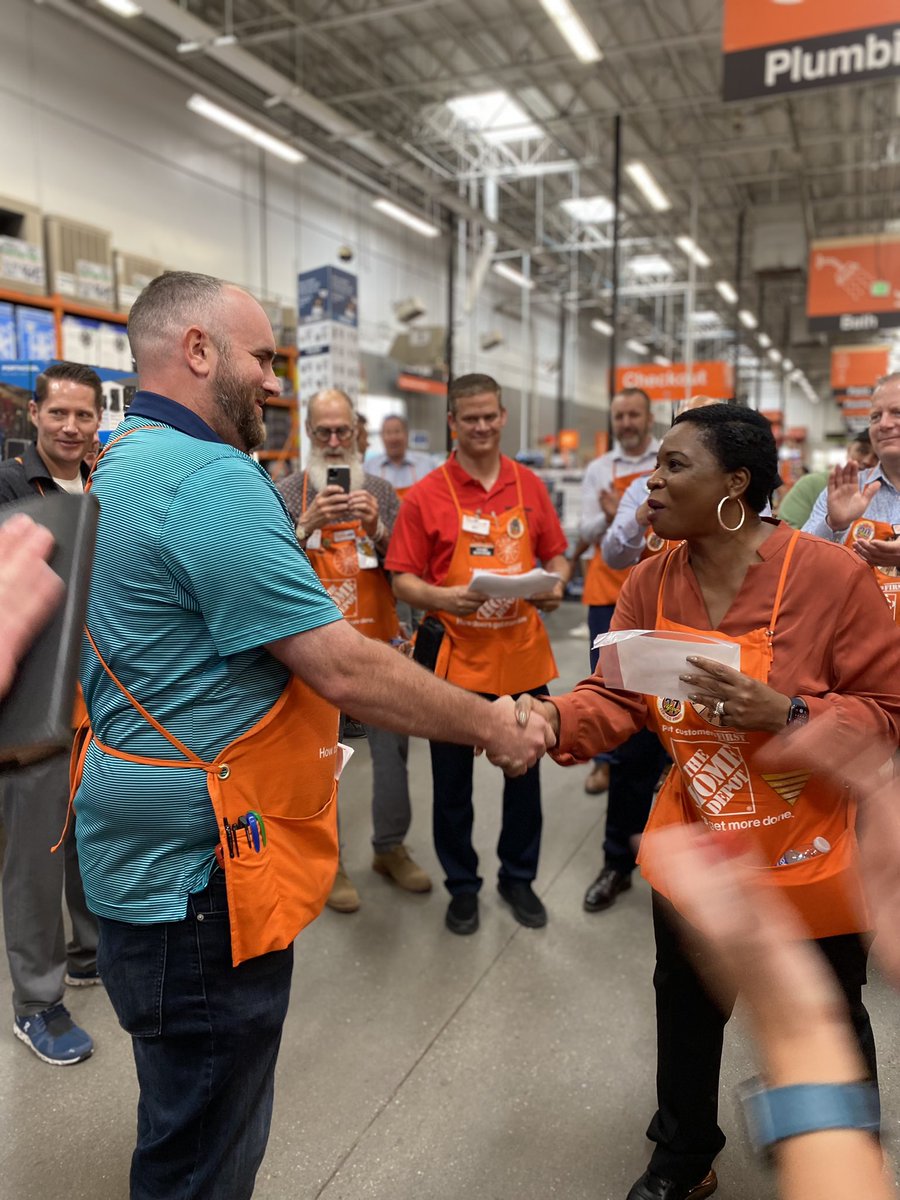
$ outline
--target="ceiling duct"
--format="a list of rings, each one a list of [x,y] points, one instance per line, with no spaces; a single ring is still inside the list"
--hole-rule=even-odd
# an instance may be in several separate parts
[[[808,253],[807,235],[802,203],[758,206],[751,210],[751,268],[753,272],[770,274],[806,270]]]

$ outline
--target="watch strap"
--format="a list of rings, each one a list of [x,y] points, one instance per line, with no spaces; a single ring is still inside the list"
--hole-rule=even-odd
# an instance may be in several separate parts
[[[758,1079],[749,1081],[742,1088],[741,1100],[749,1135],[756,1149],[767,1153],[775,1143],[803,1134],[832,1129],[856,1129],[877,1134],[880,1127],[880,1101],[877,1087],[873,1082],[801,1084],[769,1089]]]

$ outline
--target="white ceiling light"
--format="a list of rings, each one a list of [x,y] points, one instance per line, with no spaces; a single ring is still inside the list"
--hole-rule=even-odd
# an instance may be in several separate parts
[[[785,357],[782,362],[782,367],[785,372],[791,372],[794,367],[793,361]]]
[[[666,367],[672,365],[672,360],[663,355],[658,355],[653,357],[653,362],[658,365]]]
[[[660,255],[650,254],[637,256],[629,260],[625,265],[626,270],[635,275],[645,277],[670,277],[674,275],[674,269],[669,261]]]
[[[603,54],[569,0],[541,0],[542,6],[581,63],[594,63],[602,60]]]
[[[502,262],[493,263],[493,271],[500,276],[522,288],[530,290],[534,288],[534,281],[525,276],[523,273],[513,268]]]
[[[625,165],[625,171],[642,193],[653,209],[658,212],[668,211],[671,207],[671,202],[643,162],[635,160]]]
[[[771,338],[764,332],[760,332],[758,336],[758,341],[761,348],[768,349],[771,345]]]
[[[110,11],[124,18],[132,18],[141,14],[143,10],[134,0],[99,0],[102,6],[106,8]]]
[[[681,250],[699,266],[702,268],[708,267],[711,263],[710,257],[697,245],[693,239],[687,236],[680,236],[675,239],[676,243]]]
[[[384,214],[412,229],[423,236],[431,238],[439,236],[441,230],[432,223],[391,201],[384,198],[377,198],[373,203],[373,207]]]
[[[179,42],[176,46],[176,53],[183,54],[191,53],[201,49],[204,43],[196,40],[187,40]]]
[[[479,134],[488,142],[499,143],[536,139],[542,137],[542,132],[521,106],[504,91],[496,91],[458,97],[447,101],[447,105],[458,119],[471,130]]]
[[[757,319],[753,313],[745,309],[739,311],[738,316],[741,323],[745,328],[754,329],[757,327],[758,323]]]
[[[691,313],[691,320],[694,325],[708,327],[721,326],[721,318],[718,312],[711,310],[697,310]]]
[[[601,319],[596,318],[591,321],[591,328],[603,335],[608,337],[612,335],[614,331],[612,325]]]
[[[643,343],[636,339],[628,339],[625,344],[626,348],[631,350],[636,354],[641,355],[645,355],[649,353],[649,347]]]
[[[589,197],[571,198],[561,201],[561,206],[577,223],[607,223],[613,220],[615,213],[614,205],[610,199],[601,195]]]
[[[232,33],[224,33],[214,38],[212,42],[212,46],[218,48],[225,48],[238,44],[238,37]]]
[[[736,291],[729,281],[721,280],[716,282],[715,287],[721,297],[728,303],[733,304],[737,303],[738,295]]]
[[[305,155],[286,142],[277,138],[199,94],[193,94],[186,104],[189,109],[270,152],[287,162],[297,164],[305,161]]]
[[[768,350],[767,353],[768,358],[773,362],[777,364],[782,361],[782,356],[780,351],[773,347]]]

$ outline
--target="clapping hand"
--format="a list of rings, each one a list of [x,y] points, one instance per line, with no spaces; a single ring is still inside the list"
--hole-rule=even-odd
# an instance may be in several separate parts
[[[864,515],[870,502],[881,487],[880,481],[874,480],[866,484],[861,491],[859,487],[859,465],[851,459],[847,464],[835,466],[831,472],[827,486],[827,523],[834,532],[845,530],[856,520]]]

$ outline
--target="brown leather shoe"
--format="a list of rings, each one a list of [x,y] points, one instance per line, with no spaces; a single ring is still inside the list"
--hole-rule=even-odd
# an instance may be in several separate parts
[[[360,898],[357,890],[344,869],[342,862],[339,862],[337,874],[331,891],[326,901],[326,906],[337,912],[346,913],[356,912],[360,907]]]
[[[585,893],[583,905],[585,910],[589,912],[596,912],[605,910],[613,905],[619,893],[630,889],[632,885],[630,875],[611,867],[604,867]]]
[[[390,879],[403,889],[413,893],[426,893],[432,889],[432,881],[425,871],[413,861],[405,844],[400,844],[387,851],[374,854],[372,867],[375,872]]]
[[[586,793],[590,795],[597,795],[609,790],[610,772],[609,763],[603,762],[595,765],[585,780],[584,788]]]
[[[686,1185],[662,1178],[649,1170],[635,1183],[629,1192],[626,1200],[701,1200],[712,1195],[717,1189],[717,1178],[714,1170],[710,1169],[707,1175],[696,1185]]]

